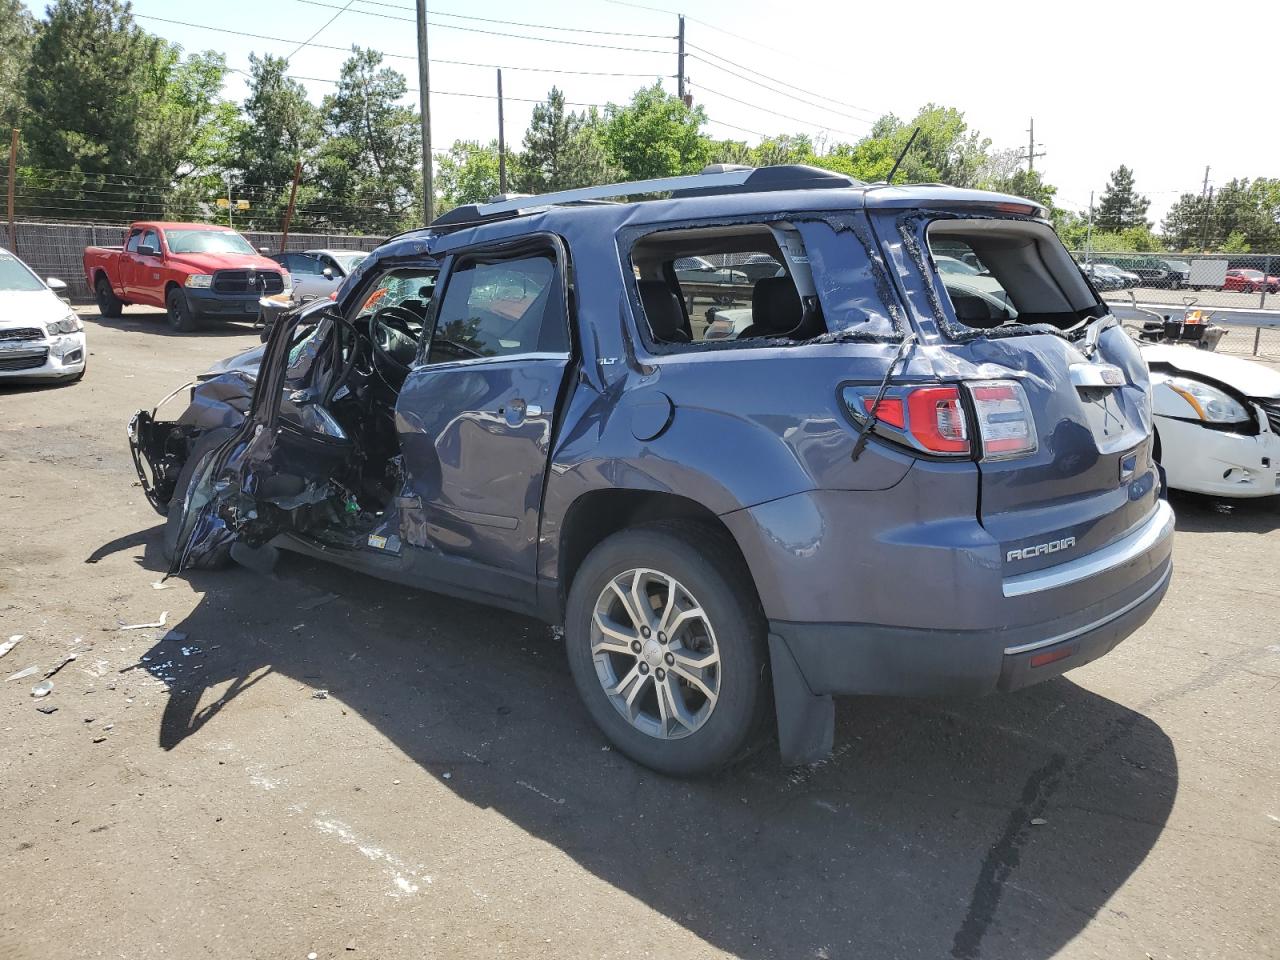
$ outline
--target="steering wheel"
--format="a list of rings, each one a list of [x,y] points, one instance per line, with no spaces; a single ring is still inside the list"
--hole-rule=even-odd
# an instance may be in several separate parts
[[[409,365],[397,359],[393,351],[397,345],[397,341],[409,341],[416,345],[422,329],[422,319],[406,308],[395,306],[385,306],[375,311],[369,318],[369,333],[376,360],[380,356],[392,369],[406,376],[410,370]]]

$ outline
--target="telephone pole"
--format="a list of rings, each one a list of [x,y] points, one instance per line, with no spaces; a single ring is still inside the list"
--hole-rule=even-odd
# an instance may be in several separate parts
[[[681,14],[678,18],[678,71],[677,75],[678,85],[678,96],[682,102],[686,102],[685,47],[685,17]]]
[[[423,204],[424,226],[430,225],[433,219],[433,164],[431,144],[429,71],[426,0],[417,0],[416,6],[422,153]]]
[[[1203,212],[1200,251],[1202,253],[1206,252],[1208,230],[1210,214],[1213,198],[1213,187],[1209,186]]]
[[[498,133],[499,185],[499,193],[503,195],[507,194],[507,175],[504,126],[504,108],[502,74],[502,70],[498,67],[497,72]]]
[[[1037,144],[1035,140],[1034,131],[1034,118],[1030,118],[1030,122],[1028,130],[1029,136],[1029,146],[1028,153],[1026,157],[1028,164],[1028,172],[1034,172],[1034,160],[1038,157],[1046,156],[1044,152],[1036,152]]]

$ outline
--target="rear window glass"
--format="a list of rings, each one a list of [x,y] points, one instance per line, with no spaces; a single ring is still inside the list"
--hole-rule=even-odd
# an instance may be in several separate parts
[[[1042,324],[1065,330],[1098,313],[1098,303],[1063,246],[1049,227],[1031,222],[991,220],[936,220],[925,230],[935,285],[945,297],[951,312],[943,314],[944,328],[949,333],[971,334],[975,331],[1006,330]]]

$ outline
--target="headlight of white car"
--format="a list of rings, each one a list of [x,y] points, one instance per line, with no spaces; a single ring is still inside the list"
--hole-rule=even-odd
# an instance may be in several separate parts
[[[1167,381],[1169,387],[1182,397],[1194,409],[1201,420],[1211,423],[1227,424],[1248,421],[1251,417],[1244,406],[1223,391],[1204,383],[1183,377],[1174,377]]]
[[[193,288],[207,288],[211,287],[212,279],[212,275],[204,274],[195,274],[187,277],[184,284],[185,286]]]
[[[66,317],[54,323],[47,324],[46,327],[47,334],[52,337],[57,335],[74,333],[83,330],[83,325],[79,317],[74,313],[69,313]]]

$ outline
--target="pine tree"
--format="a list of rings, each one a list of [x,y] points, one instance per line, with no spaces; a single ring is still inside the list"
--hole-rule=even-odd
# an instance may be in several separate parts
[[[1111,173],[1108,183],[1101,195],[1095,217],[1095,228],[1100,231],[1117,233],[1132,227],[1151,228],[1146,216],[1149,199],[1136,193],[1134,172],[1123,164]]]
[[[566,111],[563,92],[553,86],[546,101],[534,107],[530,124],[523,141],[523,153],[516,159],[514,183],[519,191],[534,194],[576,188],[609,181],[612,172],[600,140],[601,120],[595,112],[579,114]]]

